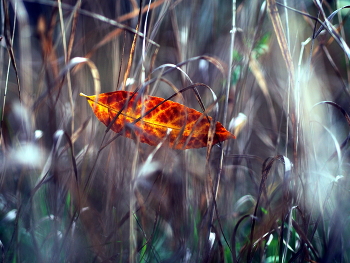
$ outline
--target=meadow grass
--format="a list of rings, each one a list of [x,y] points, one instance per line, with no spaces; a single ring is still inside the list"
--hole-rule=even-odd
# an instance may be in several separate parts
[[[155,1],[31,0],[1,1],[1,72],[0,237],[0,261],[5,262],[310,262],[350,262],[350,193],[348,149],[350,118],[349,114],[350,89],[348,1],[275,0],[263,1],[159,0]],[[207,148],[180,150],[169,149],[166,139],[154,147],[117,135],[100,123],[80,93],[91,95],[118,90],[137,91],[164,98],[177,94],[173,100],[200,111],[207,110],[214,120],[219,121],[238,137]]]

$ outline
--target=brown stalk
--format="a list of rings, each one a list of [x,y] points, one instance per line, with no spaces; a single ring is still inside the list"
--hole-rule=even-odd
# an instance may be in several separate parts
[[[282,25],[281,19],[277,8],[276,1],[274,0],[268,0],[267,3],[267,7],[272,23],[277,39],[280,48],[282,53],[283,58],[285,62],[287,69],[289,73],[292,88],[294,85],[294,67],[291,55],[289,50],[287,41]]]
[[[136,16],[140,13],[140,8],[135,8],[133,11],[127,14],[120,16],[117,20],[118,22],[122,22],[130,19],[135,17]],[[151,3],[150,7],[149,8],[150,10],[155,8],[159,6],[164,3],[165,0],[161,0]],[[141,11],[142,14],[148,11],[148,6],[145,6]]]
[[[295,85],[294,71],[294,66],[287,42],[286,36],[283,29],[281,19],[277,7],[275,0],[267,0],[267,9],[272,22],[272,23],[283,58],[287,68],[289,78],[288,99],[287,104],[288,102],[288,119],[289,117],[291,122],[292,128],[291,137],[293,144],[293,161],[295,168],[296,174],[298,173],[297,152],[297,121],[295,113],[294,98],[290,95],[295,93],[289,89],[294,89]]]
[[[129,76],[131,69],[133,58],[136,46],[137,37],[137,33],[136,35],[135,33],[131,48],[129,58],[127,67],[126,71],[124,75],[124,78],[121,90],[125,90],[126,82]],[[139,10],[139,14],[138,21],[135,31],[136,29],[136,32],[139,32],[139,29],[141,21],[141,17],[142,13],[140,8]],[[141,7],[143,1],[141,0],[140,5]]]

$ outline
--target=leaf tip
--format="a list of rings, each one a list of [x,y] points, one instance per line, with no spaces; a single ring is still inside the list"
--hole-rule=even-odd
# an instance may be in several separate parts
[[[88,97],[86,94],[82,93],[78,94],[83,97]]]

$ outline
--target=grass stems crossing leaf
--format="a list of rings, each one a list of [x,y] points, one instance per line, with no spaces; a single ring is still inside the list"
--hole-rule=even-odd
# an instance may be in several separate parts
[[[158,144],[166,135],[168,129],[172,129],[169,135],[169,147],[176,149],[180,149],[199,148],[207,146],[209,129],[212,118],[207,119],[205,115],[193,109],[178,103],[161,98],[152,96],[146,96],[142,99],[138,95],[131,92],[123,91],[118,91],[114,92],[104,93],[97,96],[89,96],[82,94],[79,95],[86,97],[96,117],[108,127],[117,133],[123,132],[122,135],[132,139],[134,135],[138,136],[141,142],[154,146]],[[221,123],[217,122],[215,131],[214,144],[232,138],[236,137],[226,130]],[[119,113],[114,123],[110,124]]]

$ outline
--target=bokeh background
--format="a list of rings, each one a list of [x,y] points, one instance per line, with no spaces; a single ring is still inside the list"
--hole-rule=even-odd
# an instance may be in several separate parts
[[[12,1],[2,0],[1,5],[0,92],[1,122],[0,187],[0,259],[4,262],[348,262],[350,254],[349,155],[349,54],[349,1],[280,0],[275,6],[279,12],[270,12],[276,1],[182,0],[53,1],[45,0]],[[115,134],[97,120],[81,92],[88,95],[119,90],[133,91],[138,89],[150,95],[166,98],[192,85],[196,86],[204,107],[213,109],[208,113],[238,137],[210,148],[174,150],[162,145],[154,147]],[[172,99],[189,107],[201,110],[193,88],[189,89]],[[275,25],[279,20],[283,30],[277,31]],[[280,45],[281,38],[287,41]]]

